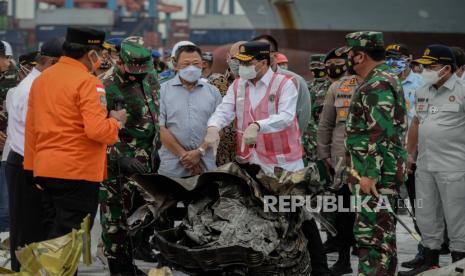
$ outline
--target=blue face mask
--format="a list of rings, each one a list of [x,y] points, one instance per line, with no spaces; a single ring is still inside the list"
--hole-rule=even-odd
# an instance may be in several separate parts
[[[190,65],[185,68],[179,70],[179,76],[186,81],[190,83],[193,83],[199,80],[201,76],[202,72],[202,70],[198,67],[191,65]]]
[[[397,58],[390,58],[386,60],[386,64],[390,67],[390,70],[389,71],[393,74],[398,75],[402,73],[407,67],[407,63],[406,59],[401,58],[395,59]]]

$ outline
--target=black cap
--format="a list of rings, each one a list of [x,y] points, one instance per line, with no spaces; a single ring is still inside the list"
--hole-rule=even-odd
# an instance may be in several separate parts
[[[234,56],[237,59],[241,61],[247,62],[253,59],[262,60],[270,57],[270,44],[263,42],[254,41],[252,42],[247,42],[239,46],[239,53]]]
[[[206,61],[213,62],[213,54],[210,52],[203,52],[202,55],[202,60]]]
[[[347,57],[347,53],[343,52],[342,54],[340,51],[336,51],[340,48],[335,48],[331,50],[331,51],[327,53],[325,57],[324,62],[325,64],[328,60],[333,59],[346,59]]]
[[[105,41],[105,33],[101,31],[93,29],[86,27],[68,27],[66,37],[66,41],[70,43],[78,44],[86,46],[102,46]]]
[[[39,52],[38,51],[34,51],[20,56],[19,59],[19,64],[24,66],[29,65],[35,66],[37,62],[36,61],[37,56]]]
[[[386,47],[386,57],[396,57],[394,58],[403,57],[411,57],[411,53],[410,51],[405,44],[395,43],[396,44],[391,44]]]
[[[54,38],[47,41],[42,45],[40,52],[40,54],[44,56],[55,57],[61,57],[63,54],[63,44],[65,40],[63,37],[59,37],[61,38]]]
[[[433,45],[431,45],[426,48],[423,55],[420,59],[414,60],[418,63],[425,65],[432,65],[437,64],[450,65],[455,64],[455,59],[452,51],[448,46],[437,44]]]

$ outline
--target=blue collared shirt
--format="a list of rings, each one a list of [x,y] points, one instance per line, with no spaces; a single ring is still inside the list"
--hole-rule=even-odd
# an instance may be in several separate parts
[[[221,102],[222,98],[217,88],[201,80],[199,80],[192,91],[188,91],[182,84],[177,74],[175,77],[161,85],[160,96],[160,126],[165,126],[176,139],[187,151],[197,149],[203,143],[207,128],[207,121]],[[189,172],[181,163],[178,157],[171,152],[166,147],[162,146],[159,151],[161,161],[159,173],[171,177],[183,177],[190,176]],[[215,159],[212,150],[207,150],[205,156],[202,157],[202,166],[208,171],[216,168]]]
[[[416,91],[424,85],[424,82],[422,77],[418,74],[411,71],[410,73],[405,80],[402,81],[403,90],[404,92],[404,96],[406,103],[408,114],[407,112],[408,121],[408,125],[409,127],[415,115],[415,97]]]

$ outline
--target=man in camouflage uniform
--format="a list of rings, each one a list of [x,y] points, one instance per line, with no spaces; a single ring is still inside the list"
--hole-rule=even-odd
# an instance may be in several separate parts
[[[100,194],[102,233],[105,254],[108,259],[109,268],[112,275],[142,274],[133,264],[133,240],[128,236],[127,217],[129,212],[136,209],[134,198],[137,194],[135,184],[129,177],[134,174],[150,173],[156,171],[156,165],[151,159],[154,148],[159,142],[159,126],[158,122],[159,104],[157,94],[160,87],[152,63],[150,50],[143,47],[141,42],[133,39],[127,39],[122,42],[120,54],[122,66],[115,67],[113,75],[107,79],[103,80],[107,94],[107,106],[111,109],[126,109],[128,113],[128,119],[126,125],[119,131],[119,142],[108,149],[108,179],[102,185]]]
[[[327,74],[324,62],[326,55],[322,54],[315,54],[310,56],[310,65],[309,67],[313,76],[313,80],[307,82],[308,89],[310,94],[312,106],[311,107],[311,117],[309,121],[306,130],[302,132],[302,141],[304,149],[304,161],[307,165],[308,162],[315,162],[317,159],[317,143],[316,139],[317,133],[318,117],[321,112],[327,90],[331,83],[327,76]]]
[[[353,193],[361,197],[357,198],[362,202],[367,200],[368,208],[361,207],[357,212],[354,228],[354,233],[359,252],[358,275],[395,275],[397,266],[396,233],[395,220],[387,208],[377,208],[379,203],[375,195],[383,200],[384,207],[388,202],[393,207],[400,185],[405,181],[407,156],[404,147],[407,118],[406,106],[400,79],[388,72],[390,68],[384,62],[385,53],[384,48],[383,34],[379,32],[357,32],[346,35],[346,47],[342,50],[348,53],[348,71],[355,73],[364,79],[353,96],[350,107],[346,127],[347,134],[346,146],[350,156],[351,166],[361,178],[359,182],[354,176],[349,178]]]
[[[319,116],[322,110],[327,90],[331,84],[331,81],[328,77],[325,65],[325,54],[315,54],[310,56],[310,63],[309,68],[312,73],[313,77],[312,81],[307,83],[313,105],[312,108],[312,117],[318,126]]]

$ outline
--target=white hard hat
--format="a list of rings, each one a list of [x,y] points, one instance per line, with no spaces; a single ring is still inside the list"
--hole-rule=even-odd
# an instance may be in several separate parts
[[[189,41],[179,41],[181,42],[177,42],[173,47],[171,53],[171,58],[175,58],[176,53],[179,48],[184,46],[191,45],[196,46],[193,42]]]
[[[5,45],[5,55],[8,56],[13,56],[13,51],[11,45],[7,42],[2,40],[1,42]]]

